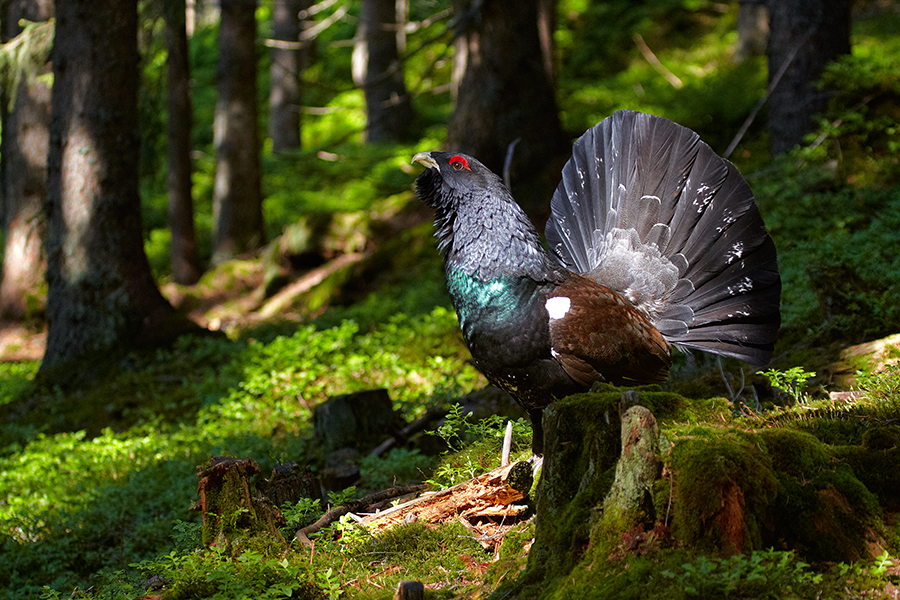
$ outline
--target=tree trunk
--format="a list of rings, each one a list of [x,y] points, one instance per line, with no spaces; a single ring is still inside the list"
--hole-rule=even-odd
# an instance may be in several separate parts
[[[796,146],[813,127],[812,117],[826,108],[828,93],[815,85],[829,62],[850,52],[851,0],[773,0],[768,2],[770,35],[767,53],[770,83],[787,63],[786,69],[771,96],[769,106],[770,149],[774,153],[783,153]]]
[[[769,28],[768,21],[768,12],[766,6],[766,0],[739,0],[739,11],[737,21],[737,30],[738,38],[734,56],[735,62],[742,62],[750,57],[761,56],[765,53],[768,37]]]
[[[213,215],[215,225],[213,262],[218,263],[259,248],[264,244],[264,230],[262,210],[258,123],[255,0],[222,0],[218,42],[217,99],[214,133],[217,165],[214,188]]]
[[[406,89],[398,53],[396,0],[362,0],[359,27],[353,55],[354,81],[364,89],[367,113],[366,138],[367,142],[396,142],[409,138],[414,115],[409,95]]]
[[[122,350],[167,342],[189,328],[186,320],[176,318],[173,309],[160,294],[152,278],[144,250],[138,184],[139,143],[137,101],[139,55],[137,51],[137,0],[59,0],[56,4],[56,31],[52,57],[54,78],[48,163],[47,317],[49,326],[46,351],[41,367],[42,374],[56,381],[71,375],[87,377],[80,367],[97,367],[116,359]]]
[[[299,13],[308,6],[308,0],[282,0],[274,2],[272,18],[272,37],[276,44],[271,51],[269,133],[273,144],[273,152],[277,154],[287,150],[297,150],[301,148],[301,75],[304,67],[303,52],[299,45],[301,28]]]
[[[457,38],[454,71],[462,76],[458,86],[456,105],[448,126],[448,144],[451,148],[473,155],[498,174],[503,173],[510,146],[517,140],[512,156],[510,176],[517,199],[527,206],[538,201],[546,204],[554,185],[539,181],[544,177],[551,179],[558,168],[552,159],[568,155],[569,144],[561,128],[552,80],[552,62],[545,59],[538,27],[539,0],[524,0],[517,2],[454,0],[454,11],[460,22],[460,32]],[[545,5],[542,11],[546,18],[547,9]]]
[[[192,192],[191,134],[192,130],[192,103],[190,93],[190,73],[186,29],[186,0],[165,0],[166,43],[168,52],[168,189],[169,193],[168,218],[171,235],[170,254],[174,280],[178,283],[188,285],[196,283],[202,273],[196,247]]]
[[[6,231],[0,287],[0,317],[21,321],[29,313],[42,308],[45,300],[41,291],[45,270],[42,252],[44,227],[43,208],[46,196],[47,159],[50,113],[50,89],[41,81],[25,81],[18,88],[13,109],[7,114],[8,97],[0,98],[3,105],[2,141],[0,145],[0,195],[3,199],[3,223]],[[48,21],[53,15],[53,4],[51,0],[15,0],[8,5],[0,18],[3,22],[3,42],[18,35],[20,18],[38,22]]]

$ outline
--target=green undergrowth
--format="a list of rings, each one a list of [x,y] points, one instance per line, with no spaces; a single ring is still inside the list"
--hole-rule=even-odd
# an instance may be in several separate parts
[[[532,432],[531,424],[525,419],[509,420],[495,414],[472,423],[459,404],[451,407],[442,425],[430,434],[440,437],[448,448],[442,453],[440,462],[429,481],[436,488],[447,488],[477,476],[500,466],[503,442],[508,423],[512,425],[510,454],[511,460],[521,460],[530,458],[530,452]]]
[[[841,401],[795,388],[787,401],[729,401],[718,387],[703,382],[724,378],[711,361],[680,359],[695,392],[688,395],[651,386],[637,391],[661,424],[669,472],[683,471],[679,489],[667,484],[653,488],[653,505],[672,531],[634,543],[596,544],[554,562],[576,566],[556,582],[519,579],[535,529],[533,520],[508,533],[496,563],[460,524],[409,524],[372,536],[345,518],[312,537],[313,547],[255,539],[238,558],[200,547],[200,515],[189,508],[197,496],[196,467],[215,455],[252,456],[266,473],[276,462],[317,460],[309,417],[314,406],[333,395],[383,386],[407,421],[485,383],[468,360],[447,296],[430,224],[420,224],[383,242],[364,274],[327,290],[322,314],[308,323],[260,323],[229,338],[186,338],[167,351],[118,357],[113,370],[86,389],[43,388],[33,385],[37,362],[0,364],[0,598],[135,598],[155,593],[153,582],[165,585],[165,598],[389,598],[398,581],[412,578],[428,583],[427,599],[490,595],[499,600],[522,588],[541,598],[812,598],[875,597],[899,584],[895,562],[897,543],[900,375],[896,368],[856,377],[864,396]],[[825,75],[834,101],[801,150],[771,161],[761,118],[754,122],[732,158],[750,181],[779,252],[784,327],[777,355],[813,370],[804,359],[812,353],[896,331],[900,274],[897,247],[900,212],[897,130],[896,16],[884,13],[858,24],[853,53]],[[574,135],[620,108],[647,110],[691,126],[721,152],[765,89],[764,59],[731,62],[736,5],[687,0],[646,4],[564,0],[559,27],[561,117]],[[308,74],[302,151],[277,157],[263,147],[267,232],[272,240],[309,213],[371,212],[381,198],[410,197],[416,171],[407,165],[414,152],[441,147],[450,101],[447,19],[438,19],[411,37],[408,77],[416,98],[418,142],[379,146],[362,145],[363,96],[347,82],[354,19],[340,19],[321,36],[320,55]],[[504,422],[499,419],[471,423],[451,412],[439,458],[406,448],[362,460],[360,490],[425,479],[444,487],[497,466]],[[157,84],[141,113],[158,127],[145,141],[142,187],[148,254],[157,276],[168,274],[161,89]],[[201,254],[209,255],[214,161],[211,126],[194,128],[196,221]],[[201,26],[191,41],[196,123],[213,123],[215,30]],[[739,530],[716,529],[723,500],[736,501],[735,488],[750,515]],[[285,508],[285,538],[327,508],[312,502]],[[529,425],[515,421],[513,456],[528,456]],[[637,33],[681,86],[652,66],[637,48]],[[613,415],[622,391],[600,386],[601,405]],[[809,524],[839,517],[851,525],[818,533]],[[565,533],[591,541],[584,524],[568,516]],[[411,3],[414,20],[448,5],[440,3]],[[748,399],[756,381],[734,381],[735,394]],[[733,557],[697,549],[722,545],[732,543]],[[147,66],[163,62],[160,46],[148,53]],[[608,487],[613,475],[607,467],[596,489]],[[833,557],[835,547],[865,558]],[[800,541],[789,549],[778,532]],[[672,545],[669,534],[695,546]],[[582,493],[581,508],[597,504]]]
[[[415,316],[396,315],[378,327],[364,332],[351,320],[332,327],[301,326],[294,334],[266,340],[183,339],[176,348],[148,357],[128,358],[118,377],[72,396],[58,391],[28,393],[28,382],[36,365],[8,367],[2,388],[5,409],[34,417],[28,425],[21,420],[3,425],[0,458],[0,528],[4,560],[0,566],[0,588],[6,588],[10,598],[28,597],[39,583],[62,589],[83,585],[102,570],[121,569],[165,550],[174,520],[195,520],[188,510],[196,492],[195,467],[214,455],[253,456],[265,469],[285,460],[311,461],[316,454],[309,443],[311,408],[331,395],[376,387],[386,387],[396,407],[409,421],[424,413],[427,407],[482,384],[480,375],[466,364],[454,313],[440,307],[427,314]],[[154,414],[154,407],[145,405],[125,418],[115,402],[135,402],[134,390],[140,387],[141,397],[174,404],[173,412]],[[404,463],[402,454],[366,465],[377,485],[394,476],[390,460]],[[63,431],[63,416],[83,412],[94,416],[77,431]]]
[[[565,585],[552,586],[539,595],[541,599],[572,600],[600,598],[615,600],[683,600],[705,598],[757,599],[765,600],[872,597],[880,597],[891,589],[890,558],[886,556],[872,563],[838,564],[822,569],[812,567],[794,552],[769,549],[726,557],[698,555],[682,550],[663,549],[641,556],[633,556],[609,561],[603,556],[593,555],[571,573]],[[492,598],[498,600],[503,596],[498,592]]]

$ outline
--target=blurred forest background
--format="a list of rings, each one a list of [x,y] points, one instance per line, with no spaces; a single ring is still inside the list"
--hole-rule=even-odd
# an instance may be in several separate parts
[[[0,284],[0,414],[0,542],[0,598],[53,597],[94,586],[106,597],[137,597],[137,583],[158,572],[188,579],[191,567],[232,579],[224,564],[190,565],[199,519],[187,510],[195,493],[194,467],[213,455],[254,456],[265,468],[287,459],[318,464],[309,420],[315,405],[334,395],[382,386],[408,421],[485,384],[467,362],[444,285],[429,212],[413,196],[413,153],[449,147],[470,153],[504,176],[540,229],[572,139],[616,110],[628,108],[664,116],[692,129],[747,176],[777,247],[783,280],[783,325],[774,366],[819,372],[809,390],[848,389],[830,369],[844,347],[897,333],[900,309],[900,4],[890,0],[746,1],[672,0],[321,0],[2,0],[0,193],[3,221],[3,278]],[[219,597],[287,597],[308,583],[331,598],[349,592],[342,548],[326,548],[307,580],[302,569],[260,559],[243,565],[246,586]],[[684,362],[671,385],[691,397],[726,396],[734,407],[765,408],[758,397],[733,393],[745,375],[740,365],[701,360]],[[359,459],[361,490],[436,476],[438,459],[419,449],[397,448],[388,455]],[[292,583],[278,593],[260,583],[271,570]],[[474,585],[479,572],[453,557],[453,570]],[[406,558],[428,574],[434,558]],[[384,584],[400,576],[367,573]]]

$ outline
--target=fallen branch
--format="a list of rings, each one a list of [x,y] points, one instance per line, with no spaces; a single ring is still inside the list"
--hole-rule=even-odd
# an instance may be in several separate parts
[[[314,533],[336,521],[346,514],[353,512],[364,512],[372,506],[381,502],[408,494],[420,492],[425,490],[425,484],[406,486],[394,487],[371,494],[363,498],[334,508],[328,511],[314,523],[301,529],[295,534],[295,538],[301,540],[308,539],[308,535]]]
[[[444,490],[425,494],[408,502],[363,518],[359,523],[372,531],[381,531],[398,524],[417,521],[436,523],[464,519],[468,522],[506,520],[513,522],[527,512],[528,506],[522,502],[533,481],[530,463],[516,462]],[[484,530],[480,535],[487,535]]]
[[[634,40],[640,51],[650,65],[668,81],[671,85],[677,89],[683,88],[683,82],[673,73],[666,68],[659,60],[646,43],[640,34],[634,33]]]

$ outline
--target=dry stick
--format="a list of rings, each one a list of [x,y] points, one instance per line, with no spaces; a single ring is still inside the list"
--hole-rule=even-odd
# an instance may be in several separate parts
[[[308,539],[308,535],[322,529],[346,514],[369,506],[378,502],[410,493],[423,491],[427,488],[426,484],[421,484],[409,486],[394,487],[371,494],[361,499],[333,508],[327,512],[315,522],[297,531],[295,538],[301,540]]]
[[[671,85],[677,89],[683,88],[683,83],[675,74],[670,71],[662,64],[643,39],[640,34],[635,33],[633,38],[641,53],[654,69],[662,75]]]
[[[795,58],[797,53],[802,46],[806,44],[811,34],[810,30],[792,49],[788,56],[782,64],[770,83],[764,96],[759,101],[741,127],[735,137],[722,156],[727,159],[735,149],[761,109],[774,91],[788,68]]]
[[[506,186],[511,189],[511,165],[515,148],[521,140],[521,136],[512,141],[508,146],[505,158],[503,170],[503,179]]]
[[[503,441],[501,459],[501,466],[505,467],[510,463],[511,443],[512,439],[513,427],[512,421],[507,421],[507,423]]]

